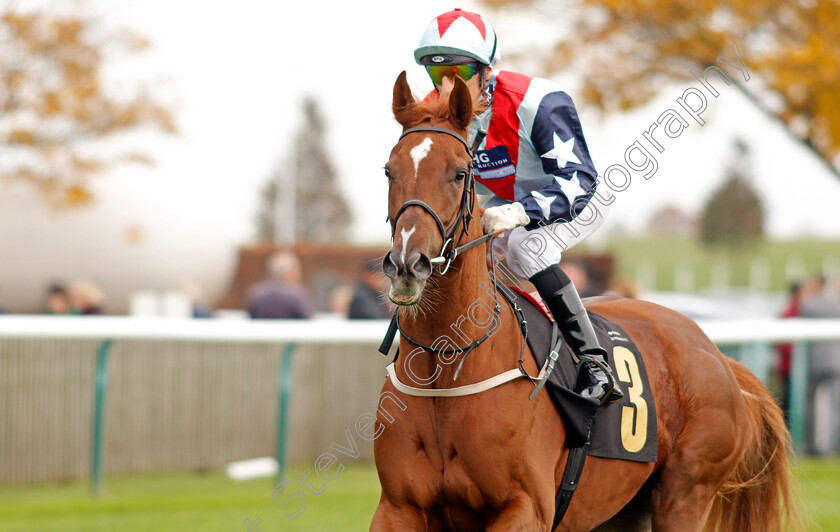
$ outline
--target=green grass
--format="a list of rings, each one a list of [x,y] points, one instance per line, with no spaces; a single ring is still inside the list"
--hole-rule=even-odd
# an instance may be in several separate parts
[[[346,468],[338,479],[328,483],[320,495],[308,494],[307,508],[299,517],[290,521],[286,516],[298,507],[294,503],[283,507],[273,504],[272,497],[274,483],[269,479],[234,483],[219,473],[204,475],[182,473],[138,475],[109,477],[105,479],[103,494],[98,498],[91,497],[88,482],[0,486],[0,531],[76,532],[127,532],[142,531],[167,532],[206,531],[243,532],[248,530],[245,519],[255,523],[260,519],[259,530],[263,532],[280,530],[292,532],[301,531],[367,531],[379,497],[379,485],[375,470],[370,466]],[[294,492],[287,487],[277,495],[281,502]],[[316,488],[320,487],[312,473],[309,479]],[[311,464],[298,467],[300,471],[313,468]]]
[[[38,484],[0,487],[0,531],[76,532],[115,531],[126,532],[247,531],[246,519],[254,523],[260,518],[259,530],[263,532],[279,530],[317,532],[367,531],[379,494],[379,486],[375,470],[370,466],[347,467],[338,479],[328,483],[320,495],[308,495],[308,507],[296,520],[289,520],[284,515],[294,510],[294,504],[282,508],[272,502],[273,482],[267,479],[244,482],[232,482],[220,474],[200,475],[183,473],[107,477],[103,496],[92,499],[87,482]],[[801,459],[796,465],[807,513],[811,514],[817,524],[811,530],[840,531],[840,459],[823,460]],[[281,501],[293,491],[288,488],[278,494]],[[298,467],[301,472],[312,464]]]
[[[803,501],[806,508],[804,513],[816,523],[811,529],[829,532],[840,531],[840,459],[835,458],[830,460],[802,459],[796,463],[796,467]]]
[[[768,269],[770,291],[785,291],[787,287],[788,260],[791,268],[802,267],[806,276],[821,270],[828,263],[830,267],[840,267],[840,240],[807,239],[764,241],[752,248],[739,250],[709,249],[693,238],[670,236],[658,236],[642,238],[614,238],[607,243],[605,251],[614,255],[616,259],[616,275],[634,280],[638,265],[646,264],[656,269],[656,290],[674,290],[674,273],[676,265],[691,265],[695,270],[695,285],[697,289],[708,288],[711,283],[713,264],[723,262],[728,263],[730,285],[738,287],[749,287],[751,265],[755,262],[763,262]]]

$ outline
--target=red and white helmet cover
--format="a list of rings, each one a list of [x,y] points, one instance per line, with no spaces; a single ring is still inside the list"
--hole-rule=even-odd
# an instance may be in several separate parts
[[[497,47],[497,38],[492,26],[478,14],[457,9],[444,13],[432,20],[426,29],[414,53],[416,62],[421,65],[421,58],[438,55],[442,56],[449,55],[467,56],[485,65],[495,65],[501,57]]]

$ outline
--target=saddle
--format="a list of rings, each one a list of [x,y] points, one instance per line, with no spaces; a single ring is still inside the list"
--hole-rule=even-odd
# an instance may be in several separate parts
[[[566,430],[567,446],[572,449],[589,443],[588,454],[599,457],[644,462],[655,462],[657,458],[657,436],[655,406],[642,356],[629,335],[618,325],[595,313],[588,311],[600,344],[608,353],[607,361],[625,397],[618,401],[601,405],[595,400],[578,395],[581,367],[570,347],[556,335],[562,334],[553,325],[553,319],[540,299],[513,286],[507,286],[508,290],[499,290],[520,315],[521,328],[538,367],[543,367],[553,347],[559,345],[557,360],[544,388],[563,419]]]
[[[519,319],[522,333],[531,350],[537,366],[542,368],[547,360],[553,368],[544,384],[546,391],[563,419],[566,432],[566,445],[570,450],[561,483],[555,497],[555,513],[551,531],[559,525],[567,510],[575,491],[588,455],[642,462],[655,462],[657,458],[657,446],[655,406],[644,366],[644,361],[634,343],[621,327],[592,312],[587,310],[600,344],[608,353],[607,361],[618,383],[629,385],[621,400],[601,406],[597,400],[580,396],[578,392],[585,384],[582,365],[566,342],[562,342],[561,334],[543,301],[513,286],[508,286],[509,290],[500,290],[514,309]]]

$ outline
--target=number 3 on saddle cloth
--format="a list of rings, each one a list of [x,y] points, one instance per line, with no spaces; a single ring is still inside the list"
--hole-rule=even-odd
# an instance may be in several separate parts
[[[598,457],[643,462],[657,462],[657,431],[655,406],[643,359],[636,345],[621,327],[588,310],[600,344],[608,353],[608,363],[625,396],[621,400],[599,406],[597,402],[580,396],[576,391],[581,365],[576,364],[568,345],[564,343],[553,371],[545,388],[564,421],[567,433],[567,447],[572,448],[583,446],[589,434],[590,446],[587,454]],[[543,367],[552,346],[552,320],[540,301],[515,287],[509,286],[509,290],[500,290],[510,302],[519,307],[527,324],[527,341],[538,367]]]

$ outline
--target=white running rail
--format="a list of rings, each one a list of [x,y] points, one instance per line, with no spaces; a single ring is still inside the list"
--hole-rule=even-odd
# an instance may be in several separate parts
[[[344,320],[338,319],[286,320],[193,319],[124,317],[120,316],[77,316],[63,317],[47,316],[3,315],[0,319],[0,338],[151,340],[202,342],[325,344],[372,344],[381,341],[389,324],[387,320]],[[762,342],[767,343],[840,340],[840,319],[831,320],[794,318],[790,319],[714,320],[697,321],[700,327],[716,344],[727,345]]]

